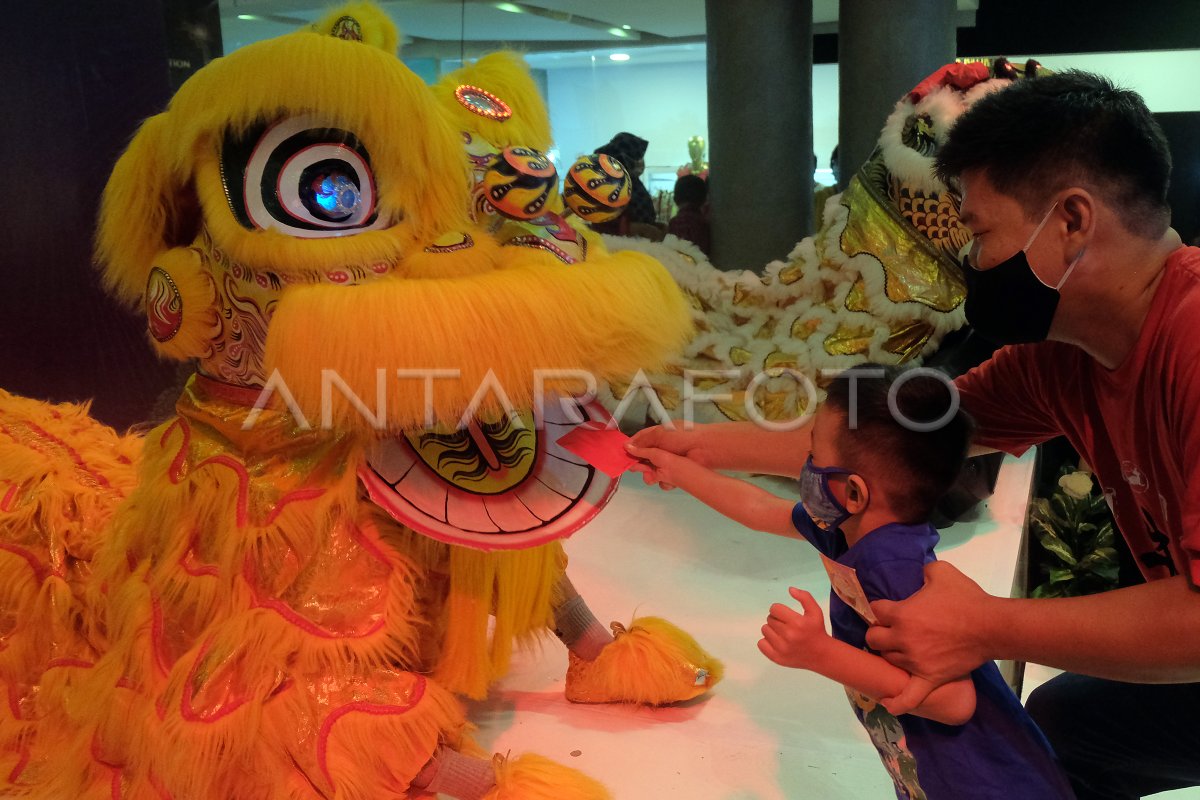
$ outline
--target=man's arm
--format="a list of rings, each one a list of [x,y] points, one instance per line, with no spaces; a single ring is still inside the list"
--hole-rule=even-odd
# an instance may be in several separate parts
[[[632,468],[648,476],[648,481],[681,488],[720,513],[752,529],[794,538],[802,538],[792,523],[793,502],[776,496],[746,481],[722,475],[688,457],[682,456],[663,450],[631,446],[627,449],[631,455],[646,462]]]
[[[820,607],[808,592],[792,587],[789,594],[801,604],[803,614],[779,602],[771,606],[767,622],[762,628],[763,638],[758,645],[761,652],[774,662],[784,666],[810,670],[874,698],[890,698],[900,693],[909,681],[909,674],[875,655],[833,638],[826,632]],[[963,725],[974,715],[976,699],[974,686],[970,678],[963,678],[937,688],[910,713],[950,725]]]
[[[994,642],[991,658],[1007,658],[1040,663],[1070,671],[1114,680],[1151,683],[1200,682],[1200,593],[1191,587],[1185,577],[1179,576],[1086,597],[1039,600],[994,599],[997,610],[986,625],[986,636]]]
[[[951,565],[941,561],[925,566],[926,585],[905,601],[877,601],[871,605],[881,623],[867,631],[867,642],[892,663],[914,675],[914,684],[894,706],[901,712],[919,697],[922,678],[935,686],[962,675],[989,659],[1010,659],[1037,663],[1073,672],[1115,680],[1146,683],[1200,682],[1200,596],[1183,575],[1085,597],[1049,599],[1012,599],[992,597]]]
[[[632,446],[656,448],[687,457],[696,462],[711,469],[777,475],[795,478],[799,475],[811,448],[811,421],[792,431],[774,431],[760,427],[751,421],[696,425],[690,430],[669,430],[661,426],[651,427],[638,432],[632,439]]]
[[[1044,362],[1049,356],[1039,356],[1040,349],[1008,347],[997,351],[991,358],[955,379],[953,383],[962,406],[976,424],[975,436],[968,455],[972,457],[1002,450],[1017,455],[1023,454],[1029,447],[1060,435],[1062,431],[1057,423],[1047,396],[1054,396],[1058,370],[1051,364],[1048,371]]]

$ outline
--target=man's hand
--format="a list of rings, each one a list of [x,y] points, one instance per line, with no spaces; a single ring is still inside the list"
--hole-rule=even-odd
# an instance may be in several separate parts
[[[789,606],[781,603],[772,604],[766,623],[762,628],[763,637],[758,643],[758,648],[768,659],[781,666],[812,670],[822,659],[825,645],[832,640],[825,628],[823,614],[818,604],[809,592],[791,586],[788,593],[802,605],[803,613],[798,612]]]
[[[891,663],[913,675],[908,686],[897,696],[883,701],[892,714],[906,713],[920,704],[933,689],[965,675],[990,658],[989,651],[979,629],[979,621],[987,618],[989,606],[995,599],[950,564],[938,561],[925,566],[925,586],[904,601],[879,600],[870,604],[879,621],[866,632],[867,644]]]

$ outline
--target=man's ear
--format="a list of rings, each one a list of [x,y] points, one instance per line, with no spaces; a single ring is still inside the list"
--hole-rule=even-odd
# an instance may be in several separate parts
[[[1068,235],[1073,238],[1089,236],[1095,221],[1096,205],[1096,199],[1088,190],[1078,187],[1072,187],[1063,197],[1060,204],[1066,218]]]

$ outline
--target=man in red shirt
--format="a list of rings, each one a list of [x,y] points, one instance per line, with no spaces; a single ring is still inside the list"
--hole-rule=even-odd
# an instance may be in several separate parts
[[[1086,73],[1069,72],[1020,83],[982,99],[958,120],[938,158],[939,175],[962,186],[961,218],[975,236],[964,270],[968,283],[967,317],[978,333],[1007,346],[956,382],[964,407],[978,423],[977,445],[1016,453],[1063,434],[1093,469],[1147,583],[1085,598],[1027,600],[991,597],[945,561],[928,566],[925,587],[904,602],[873,604],[880,623],[867,634],[868,644],[914,676],[906,690],[887,704],[897,714],[915,705],[927,691],[991,659],[1016,659],[1068,670],[1030,695],[1027,708],[1051,740],[1080,798],[1134,798],[1200,782],[1200,573],[1200,249],[1181,245],[1165,201],[1170,165],[1166,142],[1139,96]]]
[[[1165,140],[1140,97],[1089,74],[1070,72],[1020,82],[979,100],[956,123],[938,157],[940,175],[962,188],[961,218],[975,236],[963,270],[968,282],[967,316],[977,332],[1007,346],[956,382],[963,406],[977,421],[977,448],[1017,452],[1063,434],[1093,468],[1146,582],[1099,595],[1061,599],[993,598],[944,560],[928,565],[924,587],[904,601],[872,603],[880,624],[868,629],[866,643],[913,676],[905,690],[885,704],[896,715],[912,709],[935,687],[967,674],[987,660],[1010,659],[1049,665],[1068,671],[1032,693],[1026,706],[1052,743],[1080,800],[1136,798],[1174,788],[1200,785],[1200,505],[1200,248],[1182,246],[1165,201],[1171,163]],[[634,445],[667,449],[713,468],[797,476],[811,446],[809,425],[783,434],[745,423],[698,426],[691,430],[646,429],[634,437]]]

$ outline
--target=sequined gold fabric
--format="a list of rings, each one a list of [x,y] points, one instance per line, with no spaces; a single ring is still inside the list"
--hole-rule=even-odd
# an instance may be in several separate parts
[[[882,347],[889,352],[901,356],[901,361],[907,361],[919,355],[926,342],[933,332],[932,326],[927,323],[917,321],[904,324],[892,329],[891,333]],[[824,340],[824,348],[831,355],[858,355],[868,353],[873,333],[869,330],[847,326],[841,326]]]
[[[261,526],[275,519],[287,503],[305,499],[320,488],[338,483],[357,455],[355,440],[348,433],[301,426],[291,415],[269,407],[259,410],[253,407],[258,400],[258,390],[230,386],[196,375],[188,382],[177,404],[179,419],[152,442],[173,453],[172,480],[180,481],[205,464],[219,463],[213,459],[235,459],[246,475],[243,524]]]
[[[958,266],[932,243],[906,223],[886,201],[868,189],[868,183],[856,175],[843,195],[841,202],[849,208],[849,217],[841,239],[841,248],[848,256],[869,255],[879,262],[884,272],[886,297],[894,303],[917,302],[939,311],[948,312],[958,307],[965,298],[965,286]]]

